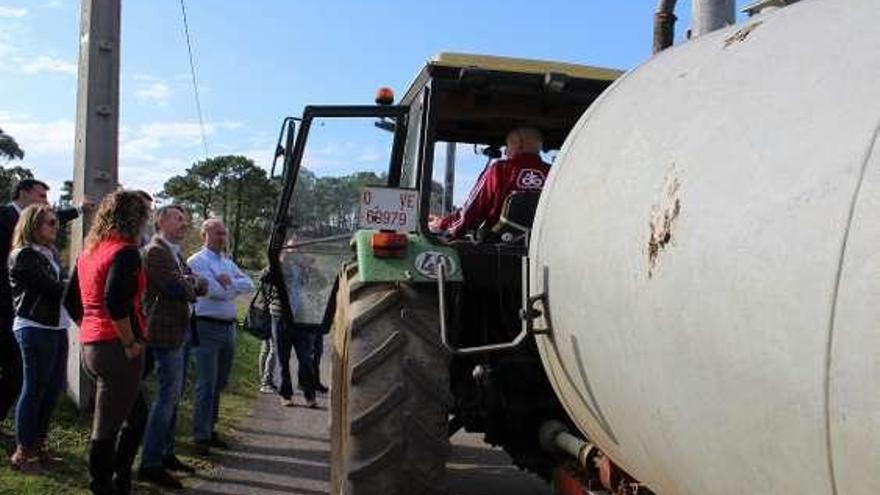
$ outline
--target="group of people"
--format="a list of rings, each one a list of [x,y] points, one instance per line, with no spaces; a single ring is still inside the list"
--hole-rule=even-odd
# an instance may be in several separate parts
[[[202,224],[202,248],[185,260],[180,246],[189,226],[188,214],[178,205],[163,206],[153,211],[151,196],[143,191],[118,190],[105,197],[96,210],[84,246],[68,278],[54,246],[59,226],[83,213],[83,208],[56,211],[48,205],[46,183],[28,178],[16,184],[12,203],[0,207],[0,306],[0,420],[15,403],[15,451],[10,460],[16,468],[30,472],[53,460],[46,443],[51,416],[66,379],[69,324],[77,323],[83,369],[96,385],[88,465],[93,494],[130,493],[132,465],[138,450],[143,446],[139,478],[167,488],[181,488],[181,483],[170,472],[194,471],[176,457],[174,440],[177,413],[190,356],[196,363],[193,439],[198,454],[207,455],[211,449],[229,447],[216,433],[220,394],[228,382],[235,348],[236,297],[253,290],[254,282],[225,255],[227,232],[222,220],[210,218]],[[149,408],[141,382],[154,370],[158,388]],[[145,236],[152,218],[155,233],[147,242]]]

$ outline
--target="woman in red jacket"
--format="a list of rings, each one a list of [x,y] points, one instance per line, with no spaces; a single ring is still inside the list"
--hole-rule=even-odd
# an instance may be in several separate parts
[[[97,384],[89,455],[90,487],[94,494],[128,493],[130,489],[131,466],[143,435],[147,408],[139,387],[144,365],[144,324],[141,299],[146,283],[138,248],[138,242],[149,218],[149,207],[138,191],[117,191],[106,197],[100,205],[86,240],[84,249],[77,263],[76,274],[83,309],[79,338],[82,345],[82,360],[84,368]]]

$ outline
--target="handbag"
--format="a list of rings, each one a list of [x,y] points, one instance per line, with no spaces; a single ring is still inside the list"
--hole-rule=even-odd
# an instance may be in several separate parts
[[[269,297],[267,285],[272,286],[265,281],[261,281],[258,289],[251,300],[249,305],[244,328],[250,334],[261,340],[265,340],[271,337],[271,315],[269,309]]]

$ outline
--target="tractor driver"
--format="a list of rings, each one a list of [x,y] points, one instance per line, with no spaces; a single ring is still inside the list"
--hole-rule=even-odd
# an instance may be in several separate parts
[[[500,159],[493,162],[484,170],[475,184],[462,208],[444,217],[431,221],[429,227],[432,232],[444,233],[451,238],[461,238],[466,232],[476,229],[484,222],[491,227],[499,220],[505,200],[513,192],[541,190],[545,182],[550,166],[542,160],[539,154],[543,145],[541,132],[534,128],[523,127],[511,130],[506,136],[506,159]]]

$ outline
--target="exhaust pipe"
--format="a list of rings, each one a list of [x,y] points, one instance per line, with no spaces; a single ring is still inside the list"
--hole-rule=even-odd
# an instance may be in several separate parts
[[[674,13],[676,0],[659,0],[657,8],[654,15],[653,53],[655,54],[671,46],[674,41],[674,26],[677,19]]]
[[[735,0],[692,0],[692,22],[691,33],[692,37],[697,37],[733,24],[735,23]]]
[[[735,23],[735,0],[692,0],[692,20],[689,38],[699,36]],[[653,54],[655,54],[673,45],[675,32],[674,26],[677,18],[674,12],[676,5],[676,0],[659,0],[654,16]],[[767,3],[784,2],[789,3],[797,0],[759,0],[760,4]]]

